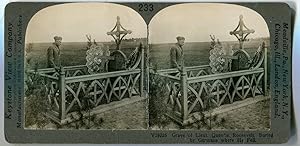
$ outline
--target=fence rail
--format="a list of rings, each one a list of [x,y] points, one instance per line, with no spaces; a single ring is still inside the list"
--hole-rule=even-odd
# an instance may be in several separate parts
[[[182,68],[181,72],[176,69],[171,69],[159,70],[155,73],[164,79],[169,94],[166,102],[168,105],[168,115],[173,119],[183,125],[188,124],[188,117],[194,113],[207,111],[207,110],[221,106],[225,104],[230,104],[236,101],[243,100],[249,97],[254,97],[257,95],[267,95],[267,57],[264,57],[268,54],[266,48],[264,48],[264,54],[258,64],[253,68],[245,70],[235,71],[223,73],[211,74],[209,65],[198,66],[188,67]]]
[[[87,105],[83,105],[84,100],[88,100],[92,107],[96,107],[101,104],[107,104],[114,101],[119,101],[126,97],[130,98],[134,95],[140,95],[140,87],[139,89],[141,74],[140,76],[141,69],[137,69],[133,70],[117,71],[113,72],[96,74],[71,77],[65,78],[65,89],[60,89],[65,91],[65,97],[61,97],[66,99],[66,108],[65,113],[70,112],[72,108],[76,105],[80,108],[82,108]]]
[[[257,95],[266,94],[263,82],[264,72],[264,68],[257,68],[259,69],[237,71],[225,73],[204,75],[200,76],[192,77],[188,77],[187,72],[180,74],[180,78],[166,74],[158,73],[166,82],[166,86],[169,94],[167,101],[168,107],[172,113],[173,119],[181,119],[178,121],[184,125],[186,121],[190,115],[196,112],[203,112],[211,108],[218,107],[225,104],[230,104],[236,101],[243,100],[249,97],[254,97]]]
[[[202,66],[197,66],[185,67],[186,73],[188,76],[189,77],[194,77],[210,74],[210,66],[208,65],[200,65]],[[156,72],[162,76],[166,75],[170,75],[174,77],[180,78],[180,71],[179,73],[178,69],[173,68],[171,69],[165,69],[159,70]],[[173,77],[168,76],[171,78]]]
[[[188,115],[194,111],[202,111],[210,107],[218,107],[224,104],[232,103],[238,100],[242,100],[249,96],[253,97],[257,94],[263,94],[262,88],[259,87],[262,80],[261,80],[264,74],[264,70],[261,68],[256,70],[250,71],[249,70],[243,71],[239,71],[227,73],[224,75],[222,74],[221,76],[217,74],[213,75],[202,76],[197,78],[188,78],[188,94],[189,92],[188,99],[190,104],[188,104]],[[211,104],[207,107],[208,105],[203,103]],[[198,105],[198,108],[195,106]]]
[[[251,74],[264,72],[264,69],[263,68],[259,68],[255,70],[246,70],[236,71],[224,73],[212,74],[204,76],[193,77],[189,77],[188,79],[188,83],[194,83],[206,81],[213,80],[217,80],[233,77],[237,77],[245,75],[249,75]]]
[[[47,88],[47,96],[49,103],[50,113],[53,113],[49,117],[55,121],[61,123],[66,119],[66,115],[71,112],[78,109],[91,108],[95,108],[100,105],[104,104],[108,104],[115,101],[120,101],[125,98],[130,98],[134,96],[144,97],[144,48],[141,44],[140,46],[137,60],[135,60],[134,65],[127,70],[118,71],[101,73],[93,74],[89,74],[88,70],[86,65],[71,66],[63,67],[59,69],[51,68],[32,70],[26,72],[30,74],[29,78],[35,75],[42,77],[45,81]]]
[[[110,78],[115,77],[128,75],[133,74],[140,73],[141,71],[141,69],[135,69],[133,70],[126,70],[110,72],[95,74],[86,75],[80,76],[66,77],[66,83],[69,83],[78,82],[92,80],[107,78]]]

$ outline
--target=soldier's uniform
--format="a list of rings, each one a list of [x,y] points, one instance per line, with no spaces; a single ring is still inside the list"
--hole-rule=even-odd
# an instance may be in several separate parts
[[[183,66],[183,51],[182,47],[178,44],[176,43],[175,45],[171,47],[170,52],[170,67],[173,68],[177,68],[178,65],[180,67]]]
[[[48,48],[47,51],[47,58],[48,68],[50,68],[59,67],[60,65],[60,48],[55,44],[54,44]]]
[[[58,45],[55,44],[57,43],[53,43],[52,46],[50,46],[47,50],[47,67],[50,68],[56,68],[61,66],[60,58],[61,52],[60,54],[60,49]],[[54,38],[55,42],[57,40],[62,40],[62,38],[58,36],[55,36]]]

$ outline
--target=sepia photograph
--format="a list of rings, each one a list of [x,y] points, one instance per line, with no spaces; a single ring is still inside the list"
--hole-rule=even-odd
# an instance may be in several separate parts
[[[145,72],[144,59],[144,50],[147,45],[147,25],[141,16],[131,8],[119,4],[103,3],[67,3],[47,7],[37,12],[31,19],[27,27],[25,40],[26,44],[25,63],[25,86],[24,110],[25,115],[24,128],[29,129],[42,129],[46,130],[55,129],[148,129],[148,106],[144,89],[144,76]]]
[[[149,27],[149,66],[150,70],[149,81],[149,125],[151,130],[176,130],[180,129],[209,130],[270,130],[270,83],[269,79],[270,73],[270,48],[270,36],[267,24],[262,16],[253,10],[242,6],[230,4],[196,3],[188,3],[186,4],[178,4],[167,7],[158,12],[151,20]]]
[[[32,129],[131,129],[170,130],[187,129],[210,130],[270,130],[270,64],[270,36],[267,24],[262,16],[253,10],[245,7],[231,4],[192,3],[172,5],[161,10],[155,14],[147,26],[140,14],[128,7],[116,4],[104,3],[73,3],[52,6],[42,9],[32,17],[28,25],[26,33],[25,74],[25,128]]]
[[[9,3],[5,6],[4,25],[4,88],[4,130],[5,140],[9,143],[29,143],[136,144],[249,144],[284,143],[293,137],[293,117],[292,70],[294,14],[294,7],[286,3],[266,3],[254,2],[248,3],[170,2],[110,2],[17,2]]]

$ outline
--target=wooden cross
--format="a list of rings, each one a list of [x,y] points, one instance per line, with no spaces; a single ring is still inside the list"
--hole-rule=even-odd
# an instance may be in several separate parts
[[[121,17],[117,16],[117,20],[116,24],[113,29],[109,32],[107,32],[107,35],[111,35],[114,39],[117,46],[116,49],[118,50],[120,49],[120,45],[122,40],[127,34],[131,34],[133,32],[130,30],[128,30],[123,27],[120,22],[120,18]]]
[[[234,35],[238,40],[240,45],[240,49],[243,49],[243,42],[246,41],[246,37],[250,34],[256,32],[252,29],[247,28],[245,24],[244,23],[243,19],[243,15],[240,15],[239,18],[239,23],[237,27],[232,31],[230,31],[230,35]]]

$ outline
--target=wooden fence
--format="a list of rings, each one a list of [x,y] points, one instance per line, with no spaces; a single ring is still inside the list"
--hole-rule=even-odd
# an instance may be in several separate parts
[[[167,115],[173,119],[177,122],[183,125],[188,124],[188,118],[194,114],[194,113],[207,111],[208,109],[219,107],[225,104],[230,104],[236,101],[243,100],[249,97],[254,97],[258,95],[267,95],[267,52],[266,48],[265,48],[263,57],[255,67],[247,70],[234,71],[230,72],[223,73],[211,74],[209,65],[198,66],[190,67],[185,67],[182,72],[178,72],[177,69],[173,69],[159,70],[157,72],[158,75],[165,79],[169,95],[166,102],[168,105],[168,111]]]
[[[95,108],[100,105],[107,104],[116,101],[120,101],[125,98],[130,98],[134,96],[144,97],[144,49],[142,46],[141,52],[139,58],[134,66],[127,70],[116,71],[112,72],[99,73],[95,74],[88,74],[86,65],[62,67],[58,72],[56,69],[52,68],[33,70],[29,71],[30,74],[35,75],[42,77],[46,80],[48,91],[48,98],[50,107],[49,107],[47,115],[49,115],[51,119],[61,124],[65,122],[66,115],[71,112],[78,109],[91,108]]]

